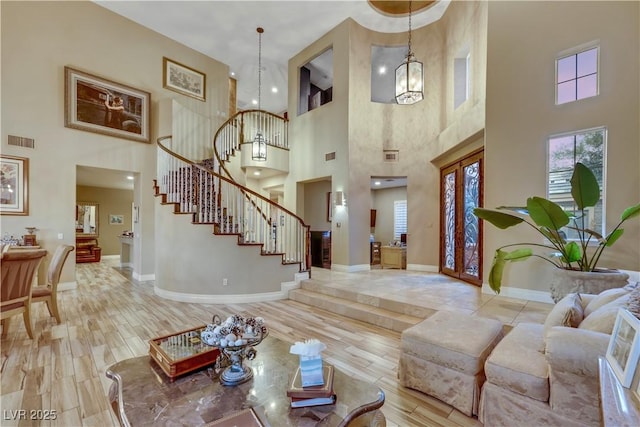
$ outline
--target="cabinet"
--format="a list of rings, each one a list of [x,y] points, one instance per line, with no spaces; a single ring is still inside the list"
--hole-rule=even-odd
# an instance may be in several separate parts
[[[381,246],[381,267],[383,268],[387,267],[389,268],[406,269],[406,247],[394,246]]]
[[[377,265],[381,263],[381,242],[371,242],[370,255],[370,263],[373,265]]]

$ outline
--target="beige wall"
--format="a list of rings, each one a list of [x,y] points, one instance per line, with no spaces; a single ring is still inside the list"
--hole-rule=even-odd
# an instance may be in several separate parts
[[[331,181],[318,181],[305,184],[304,211],[302,217],[305,223],[310,226],[310,231],[324,231],[331,230],[331,222],[327,221],[327,193],[331,191]]]
[[[639,30],[640,2],[489,2],[487,70],[487,87],[485,173],[485,206],[492,207],[502,205],[522,205],[530,195],[546,195],[546,172],[547,138],[556,133],[606,126],[608,130],[606,157],[606,223],[609,230],[615,226],[623,209],[636,203],[640,200],[639,62],[640,42]],[[576,102],[556,106],[554,99],[555,60],[558,53],[594,40],[600,40],[600,95]],[[625,234],[601,259],[601,266],[640,271],[640,222],[636,218],[625,226]],[[509,243],[541,240],[524,227],[505,232],[486,225],[484,259],[485,277],[489,270],[495,248]],[[539,276],[535,262],[513,264],[505,278],[504,286],[548,291],[548,278]]]
[[[228,111],[228,67],[88,1],[68,2],[1,2],[1,90],[2,98],[1,127],[2,153],[30,158],[29,216],[2,216],[2,230],[23,230],[25,226],[37,226],[40,241],[51,254],[58,243],[74,244],[74,211],[76,199],[76,165],[80,165],[135,172],[134,201],[140,206],[141,220],[137,233],[133,265],[135,274],[140,278],[153,277],[155,245],[154,238],[154,199],[151,186],[155,175],[155,143],[160,125],[157,105],[162,99],[175,98],[192,110],[213,118],[212,127],[217,128],[223,118],[216,113]],[[64,127],[64,66],[69,66],[151,93],[151,145]],[[163,55],[207,73],[206,103],[162,89],[162,61]],[[8,134],[35,138],[35,149],[7,146]],[[61,282],[74,282],[75,260],[70,256],[62,275]],[[58,233],[63,233],[63,240],[58,240]]]
[[[398,188],[381,189],[372,191],[373,205],[373,209],[376,209],[376,227],[371,229],[374,236],[374,241],[378,241],[385,245],[394,240],[394,201],[403,200],[407,200],[407,187],[396,187]]]
[[[296,183],[330,175],[333,191],[343,190],[347,196],[347,208],[335,210],[332,225],[332,268],[354,269],[369,268],[369,218],[371,205],[370,176],[407,176],[409,235],[413,244],[408,251],[408,262],[420,268],[431,269],[438,265],[439,249],[439,168],[432,162],[445,153],[464,145],[484,128],[484,107],[486,48],[486,2],[452,2],[440,22],[416,30],[412,33],[414,53],[425,65],[425,100],[412,106],[370,103],[371,45],[404,46],[407,39],[406,33],[384,34],[365,29],[352,20],[346,20],[289,61],[289,109],[297,108],[298,90],[298,68],[330,46],[334,48],[334,77],[333,102],[300,116],[291,113],[290,130],[292,169],[285,188],[285,200],[296,207]],[[472,69],[471,98],[457,109],[453,111],[453,59],[464,45],[470,48]],[[400,150],[399,163],[382,162],[384,149]],[[324,161],[324,153],[336,151],[336,160]]]
[[[76,198],[77,202],[94,202],[98,204],[98,235],[98,239],[102,256],[109,255],[119,255],[121,247],[119,237],[123,232],[132,230],[132,213],[133,191],[108,188],[81,186],[77,186],[76,193]],[[123,215],[123,224],[109,224],[109,215]]]

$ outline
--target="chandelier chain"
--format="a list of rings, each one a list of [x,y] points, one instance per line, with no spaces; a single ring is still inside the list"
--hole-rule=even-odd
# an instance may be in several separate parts
[[[262,31],[258,31],[259,35],[259,53],[258,74],[258,110],[262,109],[261,108],[261,73],[262,69],[261,62],[261,45]]]
[[[410,57],[412,53],[411,50],[411,22],[412,8],[411,10],[412,3],[413,2],[409,1],[409,22],[408,41],[408,56]]]

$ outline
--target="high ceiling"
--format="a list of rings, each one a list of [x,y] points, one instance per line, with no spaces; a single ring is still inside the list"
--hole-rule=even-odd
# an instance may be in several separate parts
[[[258,95],[258,40],[257,27],[263,27],[265,31],[262,36],[262,73],[261,108],[278,114],[287,110],[287,88],[288,60],[347,18],[351,18],[365,27],[376,31],[389,33],[404,32],[408,31],[408,15],[401,9],[384,14],[365,0],[331,0],[231,1],[214,0],[210,1],[107,1],[95,0],[97,4],[228,65],[237,81],[238,108],[243,109],[257,108],[251,103]],[[412,9],[423,8],[412,14],[412,28],[418,28],[438,20],[447,8],[450,0],[440,0],[429,6],[423,1],[413,3]],[[373,2],[377,3],[404,4],[408,6],[407,1],[389,2]],[[394,69],[398,64],[389,64],[389,69]]]

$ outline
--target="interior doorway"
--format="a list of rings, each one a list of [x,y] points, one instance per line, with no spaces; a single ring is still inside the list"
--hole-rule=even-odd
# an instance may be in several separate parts
[[[473,209],[482,205],[483,171],[483,150],[479,150],[441,169],[441,193],[440,234],[442,238],[442,243],[440,251],[440,271],[444,274],[455,277],[478,286],[482,286],[482,230],[478,219],[473,213]]]

